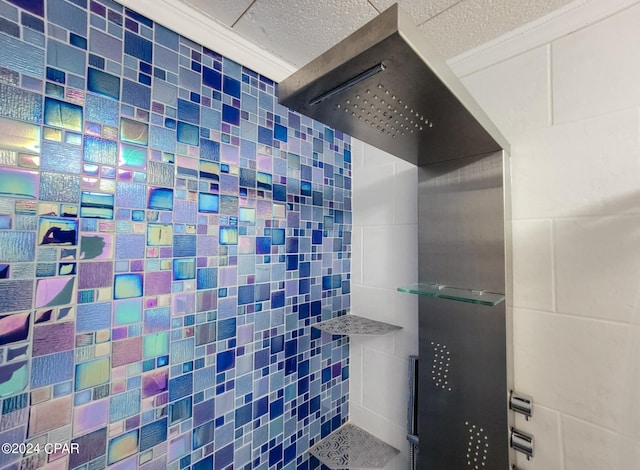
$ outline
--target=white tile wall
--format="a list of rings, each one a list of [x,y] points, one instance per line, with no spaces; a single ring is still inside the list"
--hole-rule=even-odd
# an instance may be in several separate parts
[[[549,51],[549,46],[543,46],[513,58],[509,61],[495,65],[489,69],[478,72],[463,78],[462,82],[474,96],[482,108],[508,139],[511,135],[538,128],[547,127],[550,121]],[[529,84],[526,88],[521,87],[523,82]]]
[[[603,470],[640,469],[640,59],[640,4],[542,46],[464,77],[463,82],[511,142],[512,172],[514,355],[516,389],[533,396],[537,407],[529,423],[518,417],[517,426],[536,436],[536,455],[531,461],[518,457],[518,466],[523,470]],[[400,386],[407,353],[418,350],[410,312],[416,305],[399,305],[402,296],[391,289],[416,272],[413,245],[415,187],[408,184],[414,178],[409,167],[405,176],[401,164],[378,151],[363,145],[354,164],[354,269],[353,308],[378,319],[395,320],[406,329],[388,339],[352,341],[351,419],[392,443],[397,441],[404,452],[404,418],[393,397],[405,398]],[[390,468],[405,462],[403,454]]]
[[[512,223],[512,237],[513,275],[519,282],[513,286],[513,297],[512,302],[513,306],[554,311],[553,268],[552,222],[548,220],[517,220]]]
[[[402,452],[387,465],[386,470],[405,470],[408,464],[406,435],[408,355],[417,353],[417,297],[400,293],[395,288],[417,281],[417,168],[371,146],[355,142],[353,148],[354,173],[353,190],[353,208],[352,313],[401,326],[403,330],[381,337],[352,337],[350,347],[350,420],[398,449]]]
[[[613,110],[634,107],[640,102],[640,68],[637,64],[637,58],[640,54],[640,5],[636,5],[620,13],[558,40],[553,45],[553,74],[554,118],[557,122],[581,120],[586,117],[607,113]]]
[[[640,5],[636,5],[541,47],[464,77],[464,83],[510,140],[512,161],[514,354],[516,388],[535,397],[536,408],[532,421],[518,420],[518,426],[536,437],[536,456],[529,462],[520,457],[517,464],[524,470],[604,470],[640,468],[640,142]]]

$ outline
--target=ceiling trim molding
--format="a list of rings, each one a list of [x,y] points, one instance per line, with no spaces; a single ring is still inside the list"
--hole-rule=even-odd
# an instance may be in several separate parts
[[[486,43],[450,59],[447,62],[457,76],[462,77],[470,74],[553,41],[597,22],[637,3],[640,0],[577,0],[542,17]]]
[[[210,49],[277,82],[281,81],[297,70],[292,64],[268,52],[244,38],[232,30],[199,11],[177,0],[117,0],[121,4]]]

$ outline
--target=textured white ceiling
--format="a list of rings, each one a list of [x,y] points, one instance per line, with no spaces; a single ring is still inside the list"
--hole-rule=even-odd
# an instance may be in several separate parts
[[[179,0],[225,25],[258,46],[296,66],[301,67],[350,34],[397,0]],[[401,6],[421,29],[432,46],[447,59],[462,53],[549,13],[574,0],[398,0]]]

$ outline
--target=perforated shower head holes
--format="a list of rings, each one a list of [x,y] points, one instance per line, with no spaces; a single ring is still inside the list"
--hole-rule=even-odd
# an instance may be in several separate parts
[[[382,84],[378,84],[376,89],[372,90],[369,88],[364,91],[344,100],[344,102],[336,105],[337,110],[342,110],[375,129],[394,138],[423,131],[434,126],[433,123],[421,113],[411,107],[387,89]]]

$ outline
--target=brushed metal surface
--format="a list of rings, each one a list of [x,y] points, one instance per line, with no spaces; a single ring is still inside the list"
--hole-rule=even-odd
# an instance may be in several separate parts
[[[508,143],[441,58],[431,50],[418,29],[396,4],[341,42],[302,68],[279,84],[279,99],[280,103],[417,165],[508,149]],[[362,81],[354,78],[381,65],[380,70]],[[357,83],[345,87],[353,80]]]
[[[511,378],[509,361],[510,321],[506,302],[491,307],[420,296],[419,301],[419,382],[420,404],[418,418],[420,444],[417,469],[467,470],[472,469],[507,470],[514,454],[509,447],[509,429],[512,418],[507,399]],[[477,156],[419,167],[419,282],[440,282],[499,292],[505,292],[505,237],[503,179],[503,151],[491,155]]]

